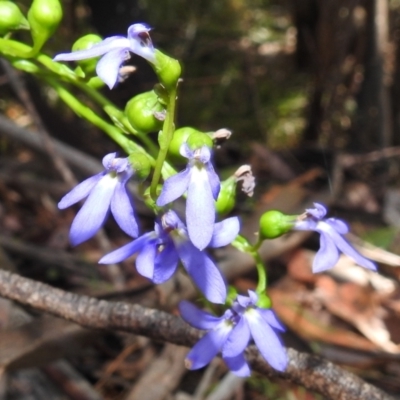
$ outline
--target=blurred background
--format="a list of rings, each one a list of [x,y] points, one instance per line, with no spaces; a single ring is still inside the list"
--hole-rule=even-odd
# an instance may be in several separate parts
[[[207,132],[227,127],[233,131],[232,139],[214,154],[220,175],[226,177],[243,163],[251,164],[258,184],[253,199],[239,194],[235,214],[243,215],[243,231],[250,239],[257,230],[258,218],[265,210],[277,208],[290,214],[300,213],[315,200],[330,206],[330,215],[347,220],[353,233],[350,239],[362,253],[379,263],[380,275],[361,270],[345,256],[330,274],[311,274],[312,259],[318,247],[318,236],[297,233],[267,244],[262,253],[270,273],[270,294],[279,317],[289,327],[284,343],[299,350],[316,353],[346,367],[400,399],[400,293],[399,289],[400,243],[400,0],[112,0],[63,0],[64,21],[43,51],[50,55],[70,51],[73,42],[83,34],[124,35],[133,22],[145,22],[154,28],[151,34],[155,46],[183,62],[184,74],[179,90],[177,126],[192,126]],[[3,60],[0,66],[0,112],[21,129],[14,132],[0,120],[0,258],[6,269],[74,292],[143,304],[175,312],[178,297],[194,297],[184,275],[157,290],[135,272],[131,260],[110,268],[95,264],[106,249],[125,244],[127,239],[110,220],[103,236],[71,250],[68,241],[68,229],[77,209],[58,212],[56,205],[61,196],[69,190],[70,184],[54,165],[54,157],[64,159],[78,181],[94,173],[103,155],[118,148],[106,136],[70,111],[51,88],[33,77],[14,71]],[[218,359],[204,371],[187,373],[182,365],[186,350],[125,334],[92,332],[63,321],[40,315],[3,300],[0,304],[0,371],[0,391],[6,399],[214,399],[322,399],[287,382],[273,383],[254,375],[247,383],[232,377]],[[137,71],[113,91],[103,88],[103,93],[122,108],[131,97],[153,87],[156,77],[145,61],[133,56],[128,63],[137,67]],[[231,281],[243,292],[255,286],[252,262],[241,257],[231,248],[214,254]],[[28,141],[45,127],[57,151]],[[151,228],[153,222],[148,210],[138,205],[143,228]],[[80,152],[74,162],[59,146],[61,142]],[[24,12],[29,8],[29,0],[16,1]],[[14,36],[29,43],[29,33],[21,32]],[[168,384],[159,382],[165,376]]]

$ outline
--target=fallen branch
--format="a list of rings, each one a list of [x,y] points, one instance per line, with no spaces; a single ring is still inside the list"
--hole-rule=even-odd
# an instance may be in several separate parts
[[[152,339],[190,347],[201,337],[202,332],[187,325],[181,318],[156,310],[143,307],[139,305],[120,302],[111,302],[83,296],[53,288],[48,285],[22,277],[0,269],[0,295],[18,302],[69,320],[89,328],[113,330],[120,330],[145,336]],[[338,400],[389,400],[391,397],[375,387],[366,383],[356,376],[318,357],[288,349],[289,365],[285,372],[279,373],[267,365],[254,346],[250,346],[247,351],[248,360],[253,369],[273,379],[281,378],[303,386],[308,389],[322,394],[325,399]]]

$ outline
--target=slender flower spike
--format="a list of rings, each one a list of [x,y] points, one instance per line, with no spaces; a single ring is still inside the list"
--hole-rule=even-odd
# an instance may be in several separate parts
[[[333,218],[323,219],[327,211],[323,205],[314,202],[314,209],[306,209],[306,211],[294,225],[294,230],[312,230],[320,233],[320,248],[315,257],[313,263],[313,272],[316,273],[324,271],[332,267],[337,263],[341,252],[353,259],[359,265],[371,270],[376,270],[376,265],[371,261],[360,254],[349,244],[343,236],[348,233],[348,226],[341,220]]]
[[[156,63],[155,52],[149,33],[150,29],[146,24],[137,23],[130,26],[128,29],[127,37],[121,36],[113,36],[105,39],[101,42],[94,45],[91,48],[70,53],[65,53],[57,55],[54,59],[56,61],[77,61],[95,57],[102,56],[96,67],[96,71],[99,77],[112,89],[118,81],[120,68],[124,61],[130,59],[130,52],[134,53],[144,58],[151,63]]]
[[[226,311],[222,317],[216,317],[206,312],[200,310],[189,302],[182,301],[179,306],[181,314],[184,320],[197,329],[209,330],[192,349],[188,354],[185,361],[187,368],[193,370],[205,367],[220,351],[225,362],[232,372],[239,376],[250,376],[250,369],[244,357],[244,351],[252,338],[264,358],[272,367],[279,371],[285,371],[288,361],[286,352],[276,332],[285,330],[276,317],[272,310],[256,307],[258,296],[254,291],[249,291],[249,296],[238,295],[231,308]]]
[[[162,216],[160,221],[155,223],[155,230],[145,234],[132,242],[104,256],[98,263],[107,264],[119,262],[138,252],[136,267],[138,272],[157,284],[163,283],[173,275],[177,268],[180,259],[184,267],[195,283],[209,301],[216,303],[225,303],[227,291],[225,282],[218,268],[208,255],[194,246],[188,238],[186,227],[178,217],[175,212],[170,210]],[[215,225],[210,245],[212,247],[220,247],[231,243],[238,233],[240,228],[238,218],[234,217],[225,220]]]
[[[110,209],[116,221],[122,230],[132,237],[138,237],[138,226],[136,222],[130,196],[126,188],[127,181],[132,176],[134,172],[127,158],[117,158],[115,153],[110,153],[104,157],[102,161],[105,171],[89,178],[79,184],[62,198],[58,205],[59,209],[64,209],[80,201],[87,197],[87,199],[73,221],[70,232],[70,240],[73,245],[77,245],[92,237],[103,224],[107,216]]]
[[[167,179],[164,184],[160,195],[157,201],[157,206],[163,206],[175,200],[181,196],[187,191],[186,220],[189,237],[193,243],[198,249],[202,250],[209,244],[212,239],[214,229],[215,215],[215,201],[218,196],[220,188],[220,181],[210,161],[211,157],[211,151],[209,147],[203,146],[195,150],[191,150],[185,142],[180,149],[181,155],[190,160],[185,170]]]

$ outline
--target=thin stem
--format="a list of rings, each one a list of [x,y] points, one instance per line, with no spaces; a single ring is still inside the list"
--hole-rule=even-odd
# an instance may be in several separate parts
[[[259,251],[252,251],[251,254],[255,261],[258,275],[258,282],[256,290],[257,293],[260,294],[265,292],[267,285],[267,275],[265,266],[258,252]]]
[[[151,184],[150,191],[151,197],[155,200],[157,196],[157,186],[160,180],[163,167],[168,151],[169,146],[173,136],[174,130],[175,109],[176,105],[176,87],[170,91],[169,95],[169,99],[167,107],[167,113],[159,139],[160,149],[156,162],[153,177]]]

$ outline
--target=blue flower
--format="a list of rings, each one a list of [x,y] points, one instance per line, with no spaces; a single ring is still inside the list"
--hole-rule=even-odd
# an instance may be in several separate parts
[[[74,204],[87,197],[87,199],[73,221],[70,231],[70,240],[73,245],[77,245],[92,237],[103,224],[108,214],[110,208],[113,215],[120,228],[129,235],[136,238],[138,234],[138,226],[136,222],[130,196],[126,188],[126,184],[128,180],[133,174],[132,168],[127,158],[117,158],[115,153],[110,153],[104,157],[102,161],[105,171],[89,178],[79,184],[62,198],[58,205],[59,209],[64,209]]]
[[[216,303],[224,303],[226,298],[226,284],[218,268],[209,256],[195,247],[188,238],[186,228],[174,211],[170,210],[162,216],[160,221],[155,223],[155,230],[145,234],[132,242],[104,256],[98,263],[106,264],[119,262],[138,252],[136,267],[139,273],[157,284],[165,282],[173,275],[177,268],[180,259],[184,267],[195,283],[209,301]],[[240,228],[238,218],[233,217],[216,224],[210,246],[219,247],[229,244],[237,235]]]
[[[210,242],[213,234],[215,218],[215,201],[218,196],[220,188],[220,181],[210,161],[211,155],[211,151],[206,145],[193,151],[185,142],[180,149],[180,153],[190,160],[185,170],[167,179],[164,184],[160,195],[157,201],[157,206],[163,206],[175,200],[181,196],[187,191],[186,216],[186,220],[189,237],[195,246],[202,251]]]
[[[206,366],[221,350],[223,359],[231,371],[239,376],[250,376],[250,370],[244,356],[244,351],[252,338],[265,360],[274,368],[279,371],[284,371],[287,366],[287,354],[276,332],[285,330],[276,317],[273,311],[269,309],[263,309],[256,306],[258,295],[253,291],[249,290],[249,296],[238,295],[231,308],[226,311],[222,317],[216,317],[199,309],[187,301],[182,301],[179,306],[182,317],[191,325],[199,329],[209,330],[196,344],[187,355],[185,362],[187,368],[194,370]]]
[[[313,261],[313,272],[315,273],[324,271],[332,267],[337,263],[341,252],[353,259],[359,265],[371,270],[376,270],[376,265],[371,261],[360,254],[349,244],[343,236],[348,233],[348,226],[341,220],[333,218],[323,219],[327,211],[323,205],[314,202],[315,209],[306,209],[306,211],[295,224],[293,229],[298,230],[312,230],[320,233],[320,247]]]
[[[154,48],[149,34],[150,28],[144,24],[139,23],[131,25],[128,29],[127,37],[121,36],[113,36],[105,39],[101,42],[94,45],[89,49],[68,53],[59,54],[53,59],[56,61],[74,61],[101,56],[103,56],[99,61],[96,67],[97,75],[112,89],[118,81],[120,65],[130,58],[130,52],[134,53],[144,58],[148,61],[154,64],[155,60]]]

